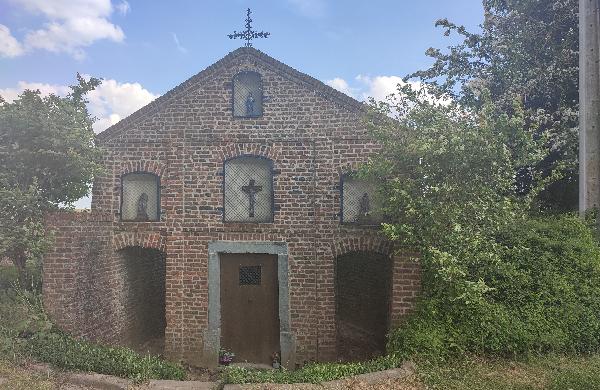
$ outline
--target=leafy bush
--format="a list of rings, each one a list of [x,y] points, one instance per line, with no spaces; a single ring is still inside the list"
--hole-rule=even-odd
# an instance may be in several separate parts
[[[75,339],[67,335],[59,333],[42,333],[34,335],[25,345],[25,351],[37,360],[48,363],[60,368],[87,371],[129,378],[138,381],[153,379],[160,379],[183,380],[185,376],[185,371],[181,365],[165,361],[158,357],[149,355],[143,356],[128,348],[104,346],[81,340]]]
[[[278,370],[267,370],[251,369],[239,367],[229,367],[224,370],[223,377],[225,383],[237,384],[258,383],[317,383],[345,378],[346,377],[394,368],[399,366],[401,360],[391,356],[386,356],[364,362],[348,363],[310,363],[299,369],[294,371],[289,371],[284,369]]]
[[[483,299],[471,302],[463,300],[449,301],[432,273],[437,271],[425,260],[424,295],[415,313],[406,325],[391,332],[387,348],[398,356],[421,355],[438,358],[468,352],[513,356],[536,352],[587,353],[600,351],[600,248],[590,228],[574,215],[525,220],[504,229],[497,234],[494,244],[497,248],[498,258],[485,259],[478,255],[477,248],[470,248],[473,256],[481,260],[468,268],[469,279],[480,280],[489,288]]]

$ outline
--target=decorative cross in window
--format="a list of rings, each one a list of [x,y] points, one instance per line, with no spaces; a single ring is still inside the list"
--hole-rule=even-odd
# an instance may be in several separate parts
[[[249,185],[245,186],[242,186],[242,191],[246,193],[248,195],[249,199],[249,217],[254,217],[255,215],[255,206],[256,194],[261,191],[262,191],[262,186],[257,186],[255,185],[255,181],[254,179],[250,179],[249,181]]]
[[[234,30],[234,34],[228,34],[229,39],[233,39],[240,38],[246,40],[245,47],[252,47],[251,40],[257,38],[267,38],[271,34],[268,32],[256,32],[252,30],[251,25],[252,20],[250,17],[251,11],[249,7],[247,10],[246,26],[245,24],[246,30],[242,32],[238,32]]]

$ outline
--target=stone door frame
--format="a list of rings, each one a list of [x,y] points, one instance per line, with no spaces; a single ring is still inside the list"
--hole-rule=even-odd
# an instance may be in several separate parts
[[[203,361],[206,366],[213,367],[218,365],[218,357],[220,348],[221,330],[220,268],[220,253],[246,253],[269,254],[277,255],[278,271],[279,305],[280,338],[281,360],[283,366],[291,369],[295,368],[295,341],[290,329],[289,285],[288,262],[288,247],[286,242],[235,241],[210,241],[208,245],[208,328],[204,333]]]

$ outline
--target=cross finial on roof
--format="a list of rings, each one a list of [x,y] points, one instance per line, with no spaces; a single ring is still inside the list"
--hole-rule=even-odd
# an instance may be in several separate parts
[[[241,38],[246,40],[245,47],[252,47],[251,40],[257,38],[267,38],[271,34],[268,32],[256,32],[252,30],[251,25],[252,20],[250,16],[251,11],[248,7],[247,12],[246,25],[245,23],[246,30],[242,32],[238,32],[234,30],[233,34],[228,34],[228,37],[231,39]]]

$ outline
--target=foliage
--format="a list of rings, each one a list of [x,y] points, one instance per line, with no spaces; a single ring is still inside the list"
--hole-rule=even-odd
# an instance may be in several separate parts
[[[480,301],[472,302],[444,297],[443,283],[436,279],[437,269],[425,262],[425,293],[416,313],[405,326],[394,330],[390,336],[388,348],[401,356],[422,355],[437,358],[469,352],[492,355],[517,356],[533,353],[592,353],[600,350],[600,275],[600,249],[591,229],[575,216],[559,216],[521,221],[497,233],[494,242],[498,246],[499,259],[482,259],[468,268],[469,277],[483,281],[488,291]]]
[[[467,352],[499,355],[520,355],[535,352],[592,352],[600,349],[600,287],[600,250],[591,230],[577,218],[540,216],[537,220],[530,216],[537,193],[552,177],[543,179],[532,174],[538,184],[525,196],[517,182],[517,172],[542,161],[546,155],[539,139],[526,130],[526,117],[518,101],[513,104],[512,115],[498,114],[484,91],[480,109],[470,109],[452,101],[433,100],[428,90],[413,91],[408,88],[400,88],[403,99],[377,105],[371,120],[373,132],[383,145],[383,150],[368,163],[361,173],[378,181],[384,214],[389,218],[383,225],[383,232],[398,245],[418,249],[421,254],[423,293],[416,313],[404,326],[392,332],[387,350],[398,356],[425,355],[435,359]],[[395,113],[397,121],[382,119],[381,114]]]
[[[72,91],[66,98],[51,94],[43,98],[39,91],[26,90],[13,102],[9,103],[0,98],[0,212],[3,216],[3,222],[0,226],[0,257],[9,257],[23,274],[27,260],[37,260],[48,244],[43,222],[44,212],[69,204],[87,194],[94,174],[100,170],[99,151],[95,146],[91,119],[86,108],[85,94],[95,88],[101,81],[93,78],[87,81],[78,75],[79,84],[71,87]]]
[[[31,291],[21,288],[16,281],[16,274],[13,267],[1,267],[0,278],[14,287],[0,291],[0,360],[19,362],[29,358],[48,363],[60,368],[95,372],[125,377],[140,381],[151,379],[168,379],[183,380],[186,372],[179,364],[170,363],[155,356],[143,356],[128,348],[106,346],[77,339],[56,330],[44,311],[40,293],[36,290]]]
[[[512,116],[514,100],[518,100],[524,107],[526,129],[537,135],[545,134],[548,156],[536,166],[546,175],[557,168],[565,177],[554,183],[540,198],[544,207],[562,210],[576,207],[577,197],[578,97],[578,1],[571,0],[483,0],[485,19],[480,33],[474,33],[445,19],[438,20],[435,24],[445,30],[444,35],[456,34],[462,39],[460,43],[445,50],[430,48],[426,53],[435,60],[429,69],[416,72],[408,76],[418,78],[429,87],[431,92],[437,95],[443,94],[450,97],[464,107],[479,109],[484,103],[481,98],[482,90],[489,91],[496,113],[506,113]],[[519,179],[525,187],[531,179],[526,174]]]
[[[310,363],[299,369],[294,371],[289,371],[283,368],[279,370],[263,370],[238,367],[228,367],[223,372],[223,379],[225,383],[239,384],[252,383],[317,383],[345,378],[351,376],[398,367],[402,361],[394,357],[386,356],[364,362],[342,363]]]
[[[54,332],[50,333],[40,333],[33,336],[25,345],[25,351],[37,360],[48,363],[60,368],[93,372],[129,378],[138,381],[153,379],[160,379],[183,380],[185,376],[185,371],[181,365],[165,361],[156,356],[148,355],[141,355],[128,348],[122,347],[110,347],[75,339],[65,334]]]
[[[515,172],[521,167],[529,165],[542,158],[543,154],[529,133],[521,131],[523,118],[516,103],[513,117],[488,115],[493,105],[488,104],[480,111],[467,110],[454,103],[439,103],[430,101],[425,91],[413,91],[409,88],[402,88],[404,99],[398,99],[393,107],[383,104],[377,106],[371,119],[372,130],[384,148],[364,168],[361,174],[375,178],[380,185],[381,203],[388,222],[383,225],[383,232],[398,244],[422,250],[423,262],[431,279],[423,282],[438,296],[445,296],[448,302],[460,301],[466,304],[482,302],[490,287],[478,277],[469,272],[480,263],[500,263],[498,245],[492,238],[504,228],[525,215],[532,197],[521,197],[515,185]],[[399,121],[381,120],[381,113],[389,114],[393,109]]]

